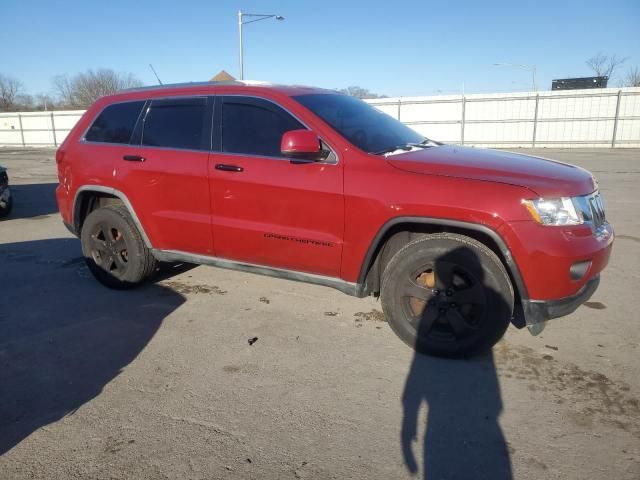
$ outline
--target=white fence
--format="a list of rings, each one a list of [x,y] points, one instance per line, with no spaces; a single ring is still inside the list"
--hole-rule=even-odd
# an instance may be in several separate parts
[[[516,93],[482,94],[377,99],[367,101],[383,111],[397,118],[427,137],[447,143],[494,147],[640,147],[640,88],[622,88],[618,89],[604,89]]]
[[[69,111],[41,112],[20,112],[0,113],[0,146],[58,146],[66,137],[69,132],[84,113],[84,110],[73,110]]]
[[[489,147],[640,147],[640,88],[586,90],[437,96],[386,98],[367,101],[430,138],[444,142]],[[57,111],[53,112],[32,112],[0,113],[0,146],[58,146],[85,111]]]

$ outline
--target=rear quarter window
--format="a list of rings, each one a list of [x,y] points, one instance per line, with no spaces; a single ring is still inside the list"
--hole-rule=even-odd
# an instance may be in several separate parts
[[[137,101],[114,104],[106,107],[95,120],[85,135],[85,141],[106,143],[125,144],[129,143],[136,123],[145,102],[143,101]]]

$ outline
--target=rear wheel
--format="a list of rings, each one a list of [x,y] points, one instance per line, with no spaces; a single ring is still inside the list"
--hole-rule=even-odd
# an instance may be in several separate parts
[[[83,254],[88,267],[98,281],[110,288],[122,289],[135,287],[154,271],[156,266],[156,261],[151,252],[146,246],[142,237],[126,208],[121,205],[112,205],[97,209],[90,213],[82,226],[81,239]]]
[[[441,233],[421,237],[409,243],[395,254],[386,267],[382,279],[381,299],[384,312],[391,327],[400,338],[418,351],[431,355],[451,357],[469,355],[489,349],[502,337],[511,320],[514,301],[513,289],[505,268],[495,253],[476,240],[457,234]]]

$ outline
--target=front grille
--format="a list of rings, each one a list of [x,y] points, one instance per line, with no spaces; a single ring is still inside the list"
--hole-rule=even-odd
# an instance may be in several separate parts
[[[0,187],[5,187],[8,183],[8,176],[6,171],[1,171],[0,174]]]
[[[596,192],[588,197],[588,203],[590,208],[591,216],[592,221],[594,230],[596,230],[600,227],[606,223],[605,211],[603,202],[600,193]]]
[[[585,223],[589,225],[593,232],[597,237],[601,231],[606,228],[607,223],[606,218],[604,204],[601,195],[598,191],[596,191],[589,195],[574,197],[574,204],[579,214],[583,219]]]

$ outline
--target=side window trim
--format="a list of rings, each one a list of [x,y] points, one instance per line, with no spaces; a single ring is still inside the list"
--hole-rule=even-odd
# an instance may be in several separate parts
[[[251,100],[264,101],[284,111],[302,125],[306,130],[313,130],[302,120],[288,109],[277,102],[269,98],[259,96],[243,94],[222,94],[216,96],[216,107],[214,111],[213,135],[219,144],[212,143],[212,152],[227,155],[243,157],[252,157],[278,160],[290,162],[289,158],[282,156],[274,156],[228,152],[222,151],[223,143],[222,145],[223,132],[222,111],[224,107],[224,101],[227,97],[232,98],[240,98],[251,101],[246,103],[252,104]],[[325,165],[335,165],[339,164],[339,157],[336,150],[320,135],[321,143],[328,148],[330,152],[327,160],[318,162],[309,162],[312,163],[319,163]]]
[[[209,97],[211,105],[211,117],[210,140],[210,152],[221,152],[222,146],[222,131],[221,127],[222,121],[221,112],[222,114],[222,97],[217,95]]]
[[[145,100],[145,102],[141,111],[138,116],[128,145],[135,146],[140,146],[142,135],[142,129],[144,121],[150,102],[149,100]]]

